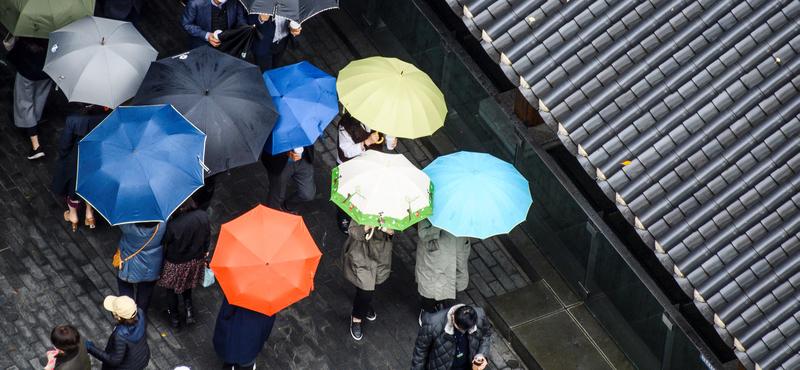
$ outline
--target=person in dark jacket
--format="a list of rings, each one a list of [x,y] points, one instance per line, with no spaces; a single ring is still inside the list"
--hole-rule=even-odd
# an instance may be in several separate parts
[[[38,138],[38,123],[41,119],[46,102],[52,86],[52,82],[47,74],[43,72],[47,52],[48,40],[35,38],[19,37],[15,41],[7,56],[10,63],[16,68],[17,72],[14,86],[13,101],[13,118],[15,126],[24,130],[30,139],[32,148],[26,157],[30,160],[42,158],[45,154],[40,145]]]
[[[58,147],[58,157],[56,163],[52,186],[52,190],[54,194],[64,197],[67,209],[64,213],[64,221],[71,223],[72,231],[76,232],[79,222],[79,208],[84,203],[76,192],[77,152],[78,142],[108,115],[109,111],[105,107],[86,104],[81,104],[80,108],[76,114],[69,115],[65,121]],[[85,219],[84,224],[91,229],[95,228],[95,221],[93,208],[87,204],[85,211]]]
[[[105,350],[100,350],[90,341],[86,341],[86,348],[91,355],[101,361],[103,370],[141,370],[148,366],[150,358],[150,351],[147,340],[146,331],[146,319],[145,312],[137,307],[135,303],[129,296],[108,296],[104,299],[103,307],[111,312],[117,323],[108,340]]]
[[[261,160],[268,173],[269,189],[266,205],[272,208],[290,212],[296,212],[298,203],[310,201],[314,199],[316,192],[313,163],[314,153],[314,146],[309,146],[298,148],[276,155],[262,154]],[[286,193],[290,181],[294,182],[297,190],[287,197]]]
[[[198,47],[207,43],[214,47],[218,47],[220,43],[217,31],[223,31],[236,28],[247,25],[243,8],[238,1],[224,0],[189,0],[181,17],[181,24],[188,34],[190,38],[190,49]]]
[[[119,226],[122,232],[122,236],[119,244],[121,264],[117,278],[120,295],[124,295],[133,298],[141,311],[147,312],[154,287],[160,276],[163,259],[163,251],[162,240],[166,230],[164,223],[151,222],[147,223],[124,224]]]
[[[48,363],[44,370],[91,370],[91,362],[85,344],[76,328],[70,325],[59,325],[52,330],[50,336],[51,342],[55,349],[48,352]]]
[[[256,369],[256,358],[270,335],[274,322],[274,317],[229,304],[226,298],[223,298],[215,326],[213,337],[213,344],[216,352],[223,361],[225,369]]]
[[[138,20],[142,8],[143,0],[103,0],[103,16],[107,18],[130,22],[136,24]]]
[[[272,58],[273,60],[272,49],[272,41],[275,34],[275,23],[268,14],[251,14],[247,16],[247,24],[255,25],[257,33],[251,45],[251,49],[255,59],[255,64],[259,66],[261,73],[273,67]]]
[[[434,314],[423,316],[423,324],[419,330],[413,353],[411,370],[483,370],[488,363],[487,356],[490,349],[493,333],[489,322],[481,308],[458,304],[446,311],[442,310]]]
[[[191,324],[195,323],[192,299],[192,291],[203,278],[210,241],[210,224],[208,215],[205,211],[198,209],[193,199],[188,199],[178,210],[167,224],[166,231],[162,242],[165,248],[164,263],[161,275],[157,285],[170,290],[167,314],[173,327],[178,327],[180,320],[178,309],[178,296],[183,296],[186,324]]]

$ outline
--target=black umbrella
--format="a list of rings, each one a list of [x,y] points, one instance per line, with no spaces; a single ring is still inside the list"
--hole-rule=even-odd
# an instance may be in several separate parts
[[[220,43],[217,49],[228,54],[239,58],[246,59],[251,47],[252,41],[256,31],[254,26],[243,26],[238,28],[222,31],[218,36]]]
[[[205,163],[209,168],[209,175],[257,161],[267,139],[276,121],[278,115],[258,68],[250,63],[223,53],[208,46],[202,46],[186,53],[156,61],[152,63],[133,101],[135,105],[171,104],[189,120],[207,135]]]
[[[254,13],[263,14],[278,15],[301,23],[306,20],[323,11],[331,9],[335,9],[339,7],[339,0],[240,0],[250,14]]]

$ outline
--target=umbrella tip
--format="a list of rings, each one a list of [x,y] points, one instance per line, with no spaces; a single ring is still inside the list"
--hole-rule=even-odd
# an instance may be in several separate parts
[[[209,91],[207,88],[204,92],[204,95],[207,95],[205,96],[209,95]]]
[[[101,37],[101,45],[104,45],[105,43],[105,37]]]

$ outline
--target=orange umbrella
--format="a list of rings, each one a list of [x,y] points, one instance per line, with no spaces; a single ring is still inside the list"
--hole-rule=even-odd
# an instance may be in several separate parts
[[[266,314],[271,315],[309,295],[313,287],[313,279],[322,254],[317,247],[301,217],[279,211],[260,205],[241,216],[221,226],[216,249],[210,265],[227,299],[231,304]]]

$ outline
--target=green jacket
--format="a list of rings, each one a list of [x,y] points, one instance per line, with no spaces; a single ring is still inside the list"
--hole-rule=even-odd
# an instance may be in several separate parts
[[[345,243],[342,258],[342,265],[345,278],[359,288],[368,291],[374,290],[376,285],[383,283],[389,276],[391,271],[392,251],[392,245],[391,236],[376,229],[370,240],[366,240],[366,233],[363,226],[351,221],[348,231],[348,237]]]
[[[456,299],[456,292],[465,290],[469,284],[468,262],[471,246],[469,238],[457,237],[444,230],[435,227],[426,219],[417,224],[419,240],[416,253],[415,275],[419,293],[424,297],[437,300]]]

